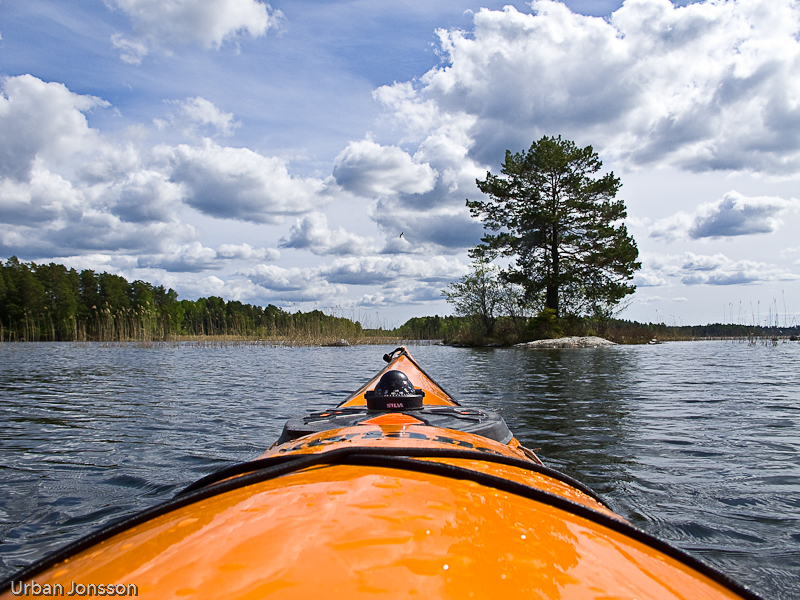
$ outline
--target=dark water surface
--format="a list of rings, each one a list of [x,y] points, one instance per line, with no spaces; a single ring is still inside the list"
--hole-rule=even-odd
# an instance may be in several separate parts
[[[781,343],[774,347],[731,342],[696,342],[648,346],[566,350],[468,349],[428,346],[409,348],[428,373],[463,403],[499,411],[524,445],[538,449],[545,462],[592,486],[638,526],[710,562],[769,598],[800,598],[800,343]],[[285,419],[336,404],[380,369],[386,347],[306,348],[168,346],[153,348],[91,345],[6,343],[0,347],[0,578],[110,521],[170,498],[178,489],[221,466],[257,457],[278,437]]]

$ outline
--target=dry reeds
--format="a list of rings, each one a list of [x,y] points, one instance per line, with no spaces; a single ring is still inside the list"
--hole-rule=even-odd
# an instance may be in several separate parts
[[[199,326],[178,332],[171,325],[169,318],[160,318],[155,312],[140,308],[123,309],[113,312],[106,307],[94,308],[92,317],[84,319],[71,317],[62,323],[56,323],[46,314],[34,316],[26,313],[24,319],[14,327],[6,327],[0,323],[0,342],[69,341],[79,343],[128,344],[151,346],[189,343],[198,346],[229,346],[252,345],[277,346],[378,345],[399,343],[400,337],[384,330],[363,329],[360,324],[345,318],[309,318],[307,313],[287,314],[282,322],[264,326],[256,326],[244,320],[223,321],[216,323],[211,319],[200,322]]]

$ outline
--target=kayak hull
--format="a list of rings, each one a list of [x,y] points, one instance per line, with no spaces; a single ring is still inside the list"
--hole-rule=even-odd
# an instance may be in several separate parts
[[[39,584],[106,583],[136,584],[139,597],[215,599],[345,597],[368,596],[446,598],[497,598],[499,592],[514,597],[581,599],[599,598],[706,599],[739,598],[718,584],[639,542],[558,508],[472,482],[395,469],[337,465],[300,472],[242,488],[172,511],[98,544],[36,577]]]

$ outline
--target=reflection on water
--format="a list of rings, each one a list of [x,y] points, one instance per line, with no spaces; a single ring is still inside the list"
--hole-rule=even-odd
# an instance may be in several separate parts
[[[525,445],[540,449],[550,465],[579,478],[602,494],[608,492],[605,486],[623,472],[616,464],[626,459],[625,453],[616,451],[624,445],[627,437],[624,420],[629,411],[623,395],[625,382],[630,372],[636,370],[636,357],[614,351],[594,352],[505,350],[479,356],[476,368],[467,370],[472,381],[465,393],[480,395],[488,405],[502,413],[512,430]]]
[[[463,349],[423,346],[411,350],[429,374],[464,403],[499,411],[524,445],[539,449],[543,460],[593,487],[637,525],[713,563],[769,597],[800,598],[800,343],[779,344],[776,348],[724,342],[706,342],[571,350]],[[342,348],[188,347],[145,348],[60,344],[0,345],[0,395],[4,427],[0,432],[0,574],[4,575],[100,525],[170,497],[179,488],[220,466],[256,457],[277,438],[286,418],[335,404],[383,367],[381,347]]]

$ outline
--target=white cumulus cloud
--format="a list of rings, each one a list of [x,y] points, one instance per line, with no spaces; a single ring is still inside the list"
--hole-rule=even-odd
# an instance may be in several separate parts
[[[688,285],[706,284],[711,285],[727,285],[748,284],[760,282],[799,280],[800,276],[778,266],[762,262],[750,260],[733,260],[720,253],[713,255],[697,255],[687,252],[680,267],[682,272],[681,282]]]
[[[342,227],[332,230],[328,227],[327,217],[321,212],[313,212],[297,220],[291,228],[287,238],[281,238],[280,247],[285,248],[306,249],[317,255],[361,255],[373,253],[375,249],[374,239],[347,232]]]
[[[84,194],[73,186],[71,182],[37,164],[32,170],[29,181],[20,182],[13,178],[0,178],[0,222],[11,225],[21,225],[42,224],[52,221],[66,221],[70,215],[80,214],[87,204]]]
[[[446,112],[452,117],[473,116],[471,157],[481,163],[496,163],[506,149],[521,150],[543,134],[561,134],[580,143],[592,143],[606,154],[635,165],[674,165],[690,171],[725,170],[786,174],[800,169],[800,89],[800,6],[793,0],[737,0],[693,3],[680,7],[667,0],[628,0],[606,20],[572,13],[565,5],[551,0],[533,0],[531,15],[509,6],[501,11],[482,9],[474,15],[473,31],[439,30],[439,46],[445,64],[429,71],[416,84],[399,83],[380,93],[382,98],[403,106],[402,118],[414,132]]]
[[[721,238],[776,232],[783,223],[779,216],[789,210],[800,208],[800,203],[795,199],[786,200],[779,197],[747,197],[735,191],[729,191],[719,201],[701,204],[693,213],[679,212],[674,215],[655,222],[648,232],[651,237],[672,241],[684,239]]]
[[[138,258],[138,268],[158,268],[173,272],[196,272],[206,270],[213,267],[216,254],[213,249],[205,247],[199,242],[194,242],[182,245],[171,245],[164,254],[152,255],[143,255]]]
[[[127,177],[116,182],[109,188],[109,196],[113,198],[110,208],[111,212],[124,221],[138,223],[167,222],[175,219],[175,212],[184,194],[182,187],[170,181],[160,172],[145,169],[129,173]]]
[[[186,135],[193,135],[202,132],[229,137],[233,135],[235,129],[241,126],[241,122],[235,121],[233,113],[224,112],[211,102],[199,96],[194,98],[188,98],[184,101],[170,102],[178,108],[177,114],[170,115],[169,120],[155,119],[154,123],[160,129],[164,129],[168,125],[172,125]]]
[[[800,280],[800,276],[788,269],[778,265],[749,259],[741,260],[733,259],[722,253],[706,255],[687,252],[681,255],[671,255],[651,253],[642,253],[641,258],[643,267],[634,278],[635,286],[646,287],[668,286],[678,282],[687,285],[743,285],[768,282]]]
[[[240,245],[226,244],[219,246],[216,250],[204,246],[198,241],[187,244],[171,244],[165,252],[159,254],[143,255],[138,258],[137,264],[138,268],[157,268],[172,272],[199,272],[221,267],[221,264],[233,260],[277,260],[280,256],[279,252],[273,249],[259,248],[254,248],[245,243]]]
[[[320,276],[317,268],[285,268],[274,265],[267,265],[261,264],[249,269],[244,269],[239,272],[252,282],[275,295],[279,294],[281,299],[285,301],[319,301],[344,296],[348,289],[342,285],[331,284]]]
[[[397,146],[382,146],[368,139],[350,143],[336,158],[333,173],[337,183],[343,188],[358,195],[369,197],[390,195],[398,193],[419,194],[431,191],[436,180],[437,173],[429,164],[416,162],[414,158]]]
[[[108,5],[121,10],[130,18],[136,37],[129,38],[118,33],[111,37],[113,45],[120,50],[122,60],[137,65],[150,51],[151,47],[170,47],[176,45],[196,44],[204,48],[219,48],[226,41],[240,34],[247,34],[253,38],[263,36],[268,29],[277,26],[284,16],[281,12],[258,0],[107,0]]]
[[[142,253],[141,265],[177,271],[199,271],[233,260],[268,261],[280,257],[277,249],[253,248],[246,244],[220,246],[218,252],[200,245],[196,229],[182,221],[185,204],[212,216],[262,223],[276,223],[284,216],[298,216],[324,203],[324,181],[292,177],[283,159],[264,156],[247,149],[222,146],[206,138],[193,145],[143,147],[142,138],[109,137],[90,127],[84,112],[109,104],[98,98],[75,94],[61,84],[45,82],[28,75],[3,79],[3,93],[0,97],[0,247],[5,255],[15,254],[29,258],[106,254],[115,256]],[[178,104],[184,122],[229,134],[236,125],[232,116],[199,97]]]
[[[107,102],[92,96],[75,94],[61,83],[45,82],[30,75],[4,78],[0,100],[0,176],[13,178],[19,181],[28,180],[35,160],[62,161],[77,152],[91,150],[97,141],[97,132],[89,127],[84,113],[94,108],[108,106]]]
[[[216,248],[216,257],[222,259],[231,259],[269,261],[275,261],[281,258],[280,252],[272,248],[254,248],[246,243],[241,244],[223,244]]]
[[[206,138],[201,145],[193,146],[182,144],[172,148],[162,147],[159,151],[171,166],[170,178],[173,182],[183,184],[187,190],[184,202],[209,216],[263,223],[279,223],[284,216],[297,215],[316,208],[322,201],[323,181],[311,178],[304,179],[291,176],[284,161],[280,158],[264,156],[246,148],[223,147]]]
[[[423,304],[442,300],[442,284],[404,281],[395,285],[387,285],[375,292],[362,295],[355,303],[359,306],[377,308],[409,304]]]
[[[412,280],[419,282],[436,282],[440,284],[454,280],[468,273],[468,267],[455,258],[448,259],[439,255],[428,260],[416,259],[403,255],[393,257],[381,256],[336,259],[331,264],[320,267],[320,273],[328,282],[355,285],[377,285]]]
[[[441,289],[447,283],[466,274],[470,268],[454,258],[434,257],[426,260],[411,258],[407,256],[338,257],[329,264],[303,268],[298,267],[286,268],[275,265],[259,264],[252,268],[239,270],[239,274],[285,301],[329,301],[345,297],[349,286],[364,286],[372,289],[356,303],[366,306],[395,305],[411,302],[419,303],[441,300]]]
[[[658,273],[648,269],[643,269],[635,273],[632,283],[634,285],[638,288],[641,287],[652,287],[665,286],[669,284],[669,281],[663,276]]]

